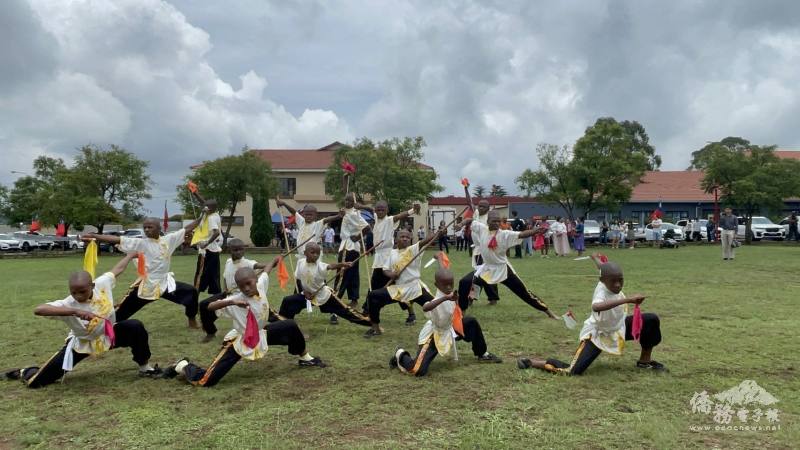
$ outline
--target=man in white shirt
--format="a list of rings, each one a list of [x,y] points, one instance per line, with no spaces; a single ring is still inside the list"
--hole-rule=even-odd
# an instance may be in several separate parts
[[[194,282],[194,287],[200,292],[207,292],[213,296],[222,292],[220,285],[220,254],[222,250],[221,218],[217,210],[217,201],[213,199],[205,199],[196,191],[190,191],[193,196],[204,206],[205,216],[194,232],[198,236],[193,236],[192,243],[197,245],[198,253]]]
[[[111,235],[87,234],[86,238],[93,238],[100,242],[105,242],[119,246],[121,250],[127,253],[138,253],[145,259],[145,273],[138,278],[130,290],[116,308],[116,318],[121,321],[128,319],[140,309],[158,299],[163,298],[180,305],[184,306],[190,328],[200,328],[196,320],[198,309],[198,292],[192,285],[176,281],[170,269],[172,253],[183,244],[186,235],[197,227],[203,218],[204,214],[182,229],[161,236],[161,221],[156,218],[147,218],[143,223],[145,237],[141,238],[123,237]]]
[[[517,361],[519,369],[536,368],[554,373],[568,375],[581,375],[602,352],[621,355],[626,341],[634,339],[632,332],[633,316],[627,316],[627,304],[641,304],[645,299],[644,295],[625,296],[622,292],[624,281],[622,269],[617,263],[607,262],[600,265],[600,279],[594,291],[592,302],[592,314],[585,322],[580,334],[580,344],[570,364],[552,358],[547,360],[522,358]],[[664,365],[651,358],[652,349],[660,343],[661,339],[659,318],[655,314],[645,313],[642,317],[642,326],[639,338],[641,353],[636,365],[637,368],[665,371]]]
[[[482,256],[482,264],[478,266],[476,270],[469,273],[460,280],[458,289],[459,301],[462,310],[469,308],[470,300],[469,296],[473,283],[483,288],[488,285],[504,284],[516,295],[522,300],[531,306],[543,312],[552,319],[558,319],[538,297],[531,292],[517,275],[507,259],[506,251],[518,244],[526,237],[542,232],[539,228],[520,232],[500,229],[500,215],[495,211],[489,211],[487,215],[487,225],[469,218],[465,220],[471,227],[476,249]]]
[[[651,221],[651,225],[653,237],[653,246],[659,246],[662,239],[662,232],[661,227],[663,222],[660,217],[654,216]]]
[[[209,387],[216,385],[233,367],[241,359],[253,361],[263,358],[267,354],[268,346],[287,346],[289,354],[299,356],[298,364],[302,367],[327,367],[320,359],[310,355],[306,348],[306,343],[302,332],[294,321],[289,319],[268,323],[270,311],[267,295],[269,280],[268,274],[264,272],[258,277],[251,268],[242,267],[235,274],[235,279],[239,292],[224,299],[210,303],[209,309],[221,317],[231,318],[233,327],[226,335],[222,349],[208,368],[202,368],[183,358],[163,372],[166,379],[181,375],[194,386]]]
[[[83,271],[73,273],[69,279],[70,295],[63,300],[53,301],[39,306],[34,310],[34,315],[63,320],[70,329],[65,345],[41,367],[30,367],[8,371],[5,375],[10,379],[20,379],[30,388],[39,388],[53,383],[60,379],[77,364],[89,356],[95,356],[115,348],[130,347],[133,359],[139,366],[140,375],[153,376],[160,374],[160,370],[149,365],[150,353],[148,334],[142,323],[134,319],[117,321],[114,310],[112,292],[116,279],[125,269],[135,254],[127,254],[110,271],[93,280],[88,272]]]
[[[333,228],[329,225],[327,225],[323,233],[324,241],[324,250],[327,252],[332,252],[334,248],[335,236],[335,232]]]
[[[340,232],[341,240],[337,262],[353,262],[352,268],[338,274],[333,287],[337,292],[337,297],[343,300],[345,293],[350,302],[350,307],[355,308],[358,304],[360,284],[359,267],[359,261],[356,261],[364,250],[361,235],[369,225],[358,210],[365,208],[361,205],[356,205],[355,195],[351,193],[344,198],[344,209]],[[332,317],[332,321],[336,320]]]
[[[479,266],[483,264],[484,259],[480,249],[482,248],[480,239],[483,235],[476,235],[472,230],[471,222],[462,222],[462,227],[470,229],[469,230],[473,247],[471,251],[471,262],[474,271]],[[488,216],[490,209],[490,205],[487,199],[480,199],[477,205],[477,216],[471,220],[487,225]],[[499,292],[496,285],[489,284],[481,288],[485,292],[490,305],[496,304],[499,299]]]

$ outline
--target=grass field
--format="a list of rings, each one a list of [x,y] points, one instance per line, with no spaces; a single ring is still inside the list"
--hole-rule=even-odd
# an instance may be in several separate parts
[[[482,324],[491,351],[505,358],[502,365],[477,364],[466,343],[459,343],[460,362],[436,359],[427,378],[416,379],[388,369],[387,363],[396,344],[413,349],[423,319],[414,327],[405,327],[400,309],[390,305],[383,312],[384,335],[369,341],[361,337],[365,329],[345,322],[330,327],[326,314],[298,315],[298,323],[309,336],[309,350],[330,364],[326,369],[301,369],[283,347],[273,347],[265,360],[239,363],[217,387],[202,390],[174,380],[139,379],[126,348],[81,362],[63,383],[32,391],[18,382],[0,382],[0,448],[33,447],[315,448],[319,447],[364,448],[694,448],[795,448],[800,440],[800,388],[797,347],[800,246],[756,246],[738,249],[736,261],[722,263],[719,248],[706,246],[666,250],[645,249],[605,251],[625,268],[627,294],[641,292],[651,296],[641,308],[660,315],[664,339],[652,356],[669,367],[669,374],[648,373],[634,367],[639,345],[630,342],[622,358],[603,354],[583,377],[559,377],[533,370],[519,371],[514,363],[517,356],[535,354],[569,360],[577,345],[577,330],[570,330],[524,304],[501,286],[501,304],[490,308],[483,299],[467,311]],[[82,264],[77,257],[50,259],[0,260],[0,309],[3,368],[41,364],[61,347],[67,329],[60,321],[37,318],[31,312],[37,304],[67,296],[66,276]],[[776,398],[780,424],[779,431],[714,431],[713,416],[693,413],[689,402],[695,392],[719,393],[746,380],[754,380]],[[589,261],[529,258],[512,262],[528,285],[560,315],[570,306],[581,321],[587,317],[597,273]],[[202,333],[186,328],[182,308],[162,299],[136,315],[149,329],[153,361],[165,365],[184,355],[206,366],[218,351],[218,343],[199,344]],[[191,280],[195,260],[190,256],[175,256],[172,264],[178,280]],[[469,269],[466,253],[450,255],[459,277]],[[136,272],[132,265],[114,290],[118,300]],[[273,279],[269,302],[277,308],[283,295]],[[103,254],[100,266],[108,269],[115,259]],[[432,268],[422,275],[432,287]],[[692,426],[710,426],[710,431],[693,431]],[[220,319],[220,337],[228,325]]]

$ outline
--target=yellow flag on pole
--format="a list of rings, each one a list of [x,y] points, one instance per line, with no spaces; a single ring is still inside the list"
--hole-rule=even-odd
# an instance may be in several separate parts
[[[95,240],[91,240],[85,249],[83,265],[83,269],[90,274],[94,281],[96,271],[96,267],[98,262],[98,248],[97,244]]]

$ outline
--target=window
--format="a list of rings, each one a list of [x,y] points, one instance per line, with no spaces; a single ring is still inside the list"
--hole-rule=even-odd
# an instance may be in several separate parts
[[[244,224],[244,216],[233,216],[233,225],[236,226],[243,226]],[[221,223],[223,226],[227,226],[231,221],[229,216],[221,216]]]
[[[278,185],[280,196],[283,198],[293,198],[296,192],[296,178],[278,178]]]

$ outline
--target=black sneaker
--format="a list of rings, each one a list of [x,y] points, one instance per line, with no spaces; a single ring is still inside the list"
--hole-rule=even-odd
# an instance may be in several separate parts
[[[156,364],[153,368],[146,371],[139,371],[139,375],[142,377],[158,378],[162,375],[164,371]]]
[[[532,366],[531,360],[527,358],[519,358],[517,361],[517,367],[522,370],[531,368]]]
[[[636,367],[642,369],[648,369],[660,372],[664,372],[669,370],[662,364],[654,360],[648,362],[643,362],[637,360]]]
[[[396,356],[393,355],[390,359],[389,362],[389,368],[392,369],[396,369],[398,366],[398,361],[396,357]]]
[[[367,330],[363,336],[363,337],[368,339],[373,337],[383,335],[382,331],[377,331],[371,328]]]
[[[313,359],[308,361],[303,360],[299,360],[298,362],[300,367],[317,367],[324,368],[328,366],[320,359],[316,357],[313,357]]]
[[[21,374],[22,370],[20,369],[12,369],[5,372],[4,373],[4,378],[8,380],[18,380],[21,378]]]
[[[501,363],[502,363],[502,359],[495,355],[487,352],[486,354],[477,357],[478,360],[482,362]]]
[[[334,314],[333,313],[330,317],[330,324],[333,325],[338,325],[338,319],[336,315]]]
[[[206,334],[202,340],[201,341],[202,343],[206,343],[214,341],[216,339],[216,335],[214,334]]]
[[[416,321],[416,317],[415,314],[409,314],[405,322],[405,325],[408,326],[412,326],[414,325]]]
[[[168,379],[173,379],[177,377],[178,373],[175,368],[176,368],[176,365],[171,365],[164,369],[163,371],[159,377],[159,378]]]
[[[350,308],[355,309],[358,307],[358,301],[357,299],[355,300],[351,300],[348,305]]]

